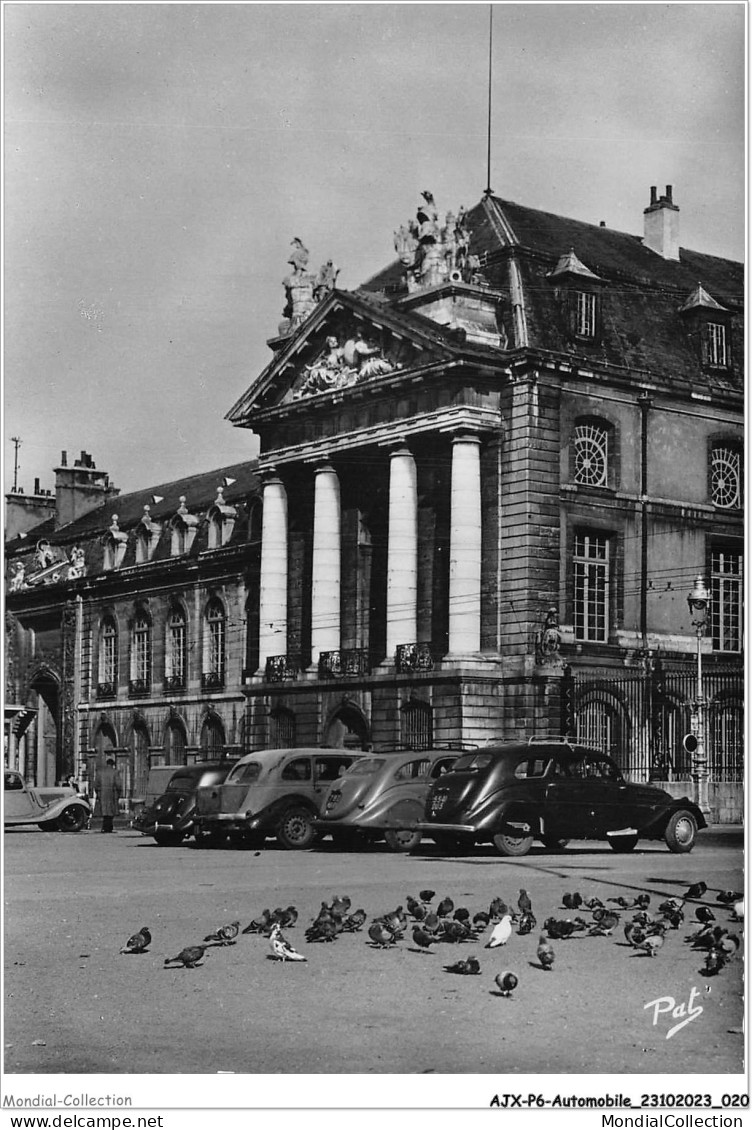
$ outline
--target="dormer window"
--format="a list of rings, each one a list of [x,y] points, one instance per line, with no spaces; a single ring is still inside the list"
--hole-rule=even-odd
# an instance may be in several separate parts
[[[127,534],[118,527],[118,514],[113,514],[111,526],[105,537],[104,546],[104,556],[103,567],[106,572],[117,569],[121,566],[125,555],[127,544]]]
[[[717,302],[700,282],[680,308],[679,313],[685,323],[690,340],[698,354],[703,367],[719,370],[729,369],[731,365],[730,331],[732,315],[730,311]]]
[[[179,508],[172,522],[171,541],[171,556],[179,556],[189,552],[195,538],[198,518],[188,512],[185,496],[181,496]]]
[[[152,521],[150,515],[150,507],[147,503],[144,507],[144,514],[138,526],[137,533],[135,554],[136,564],[142,564],[151,560],[158,541],[161,528],[160,524]]]
[[[567,320],[569,333],[579,341],[596,341],[600,334],[600,310],[601,292],[604,282],[581,261],[575,253],[574,249],[561,256],[553,271],[547,276],[557,289],[557,294]]]
[[[207,545],[209,549],[217,549],[227,544],[232,534],[234,528],[237,512],[235,507],[227,505],[224,499],[222,485],[217,490],[217,497],[209,511],[208,520],[209,518]]]

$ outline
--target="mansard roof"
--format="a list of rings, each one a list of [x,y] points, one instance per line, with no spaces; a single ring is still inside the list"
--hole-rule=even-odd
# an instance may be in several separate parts
[[[6,553],[29,552],[40,539],[46,538],[56,545],[71,545],[93,539],[107,533],[111,527],[113,515],[117,515],[119,529],[126,531],[137,526],[144,517],[144,505],[150,506],[149,516],[153,522],[168,523],[178,511],[181,495],[186,498],[188,507],[192,513],[205,513],[215,504],[217,496],[217,488],[228,480],[235,480],[222,488],[224,500],[228,505],[245,500],[250,496],[261,492],[254,459],[192,475],[109,498],[105,504],[56,529],[53,517],[47,520],[6,544]]]

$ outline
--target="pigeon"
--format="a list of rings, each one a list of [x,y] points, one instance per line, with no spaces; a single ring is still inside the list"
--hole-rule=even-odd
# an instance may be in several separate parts
[[[331,919],[331,910],[329,906],[326,902],[322,901],[318,915],[311,921],[314,923],[324,919]]]
[[[164,965],[166,966],[174,962],[179,962],[186,968],[195,968],[200,964],[203,957],[208,946],[204,944],[187,946],[174,957],[165,959]]]
[[[511,997],[513,990],[518,986],[518,978],[512,971],[505,971],[496,975],[494,979],[496,985],[501,995],[508,998]]]
[[[512,916],[508,913],[495,926],[485,947],[490,949],[505,945],[512,933]]]
[[[562,900],[563,906],[567,909],[577,910],[583,903],[582,897],[578,892],[572,893],[567,892],[564,895]]]
[[[439,904],[437,908],[437,913],[440,918],[448,916],[454,909],[454,904],[452,899],[446,896]]]
[[[550,938],[561,940],[571,937],[574,933],[587,928],[587,924],[580,918],[573,920],[558,920],[552,917],[546,920],[543,924]]]
[[[396,943],[398,935],[387,927],[381,920],[375,920],[371,925],[368,930],[369,937],[376,948],[386,948]]]
[[[695,916],[698,921],[704,924],[708,924],[715,921],[715,916],[709,907],[703,905],[696,907]]]
[[[726,958],[722,951],[716,948],[712,948],[707,952],[705,960],[705,966],[701,972],[707,976],[717,975],[722,971],[726,963]]]
[[[554,951],[550,944],[544,935],[540,935],[539,942],[537,949],[537,956],[540,964],[544,970],[549,971],[552,969],[555,957]]]
[[[664,937],[662,933],[653,933],[644,937],[643,941],[634,948],[647,953],[651,957],[655,957],[658,951],[664,945]]]
[[[532,932],[538,924],[532,912],[526,912],[521,915],[519,919],[517,930],[518,935],[526,935]]]
[[[499,921],[509,912],[506,903],[500,898],[494,898],[491,903],[489,909],[489,916],[491,920]]]
[[[685,940],[691,945],[693,949],[703,949],[707,950],[715,947],[719,945],[721,940],[726,934],[726,930],[719,926],[713,927],[708,924],[702,927],[694,933],[688,936]]]
[[[636,948],[640,946],[647,936],[647,933],[644,926],[631,920],[624,927],[624,935],[627,942],[632,946]]]
[[[583,905],[590,910],[595,910],[596,908],[600,908],[604,906],[603,901],[596,897],[592,897],[584,901]]]
[[[528,894],[524,888],[519,888],[518,908],[520,913],[531,912],[532,910],[532,904]]]
[[[642,894],[632,899],[628,899],[622,896],[614,898],[610,898],[606,901],[619,905],[622,909],[626,910],[638,908],[645,910],[650,903],[650,896],[646,894]]]
[[[275,923],[272,928],[269,938],[271,951],[271,955],[275,960],[304,962],[308,959],[303,955],[297,952],[282,934],[279,924]]]
[[[147,927],[143,927],[136,933],[129,938],[125,945],[120,951],[121,954],[137,954],[146,952],[147,948],[152,940],[150,932]]]
[[[479,960],[474,957],[470,957],[465,960],[449,965],[443,967],[446,972],[464,975],[477,975],[481,972]]]
[[[243,934],[258,933],[266,933],[272,924],[272,917],[269,909],[264,909],[260,917],[251,921],[242,931]]]
[[[719,947],[723,953],[726,960],[730,960],[734,958],[739,951],[741,943],[737,935],[727,933],[721,938]]]
[[[344,919],[342,926],[342,932],[357,932],[361,930],[364,925],[368,915],[364,909],[360,908]]]
[[[275,910],[273,916],[273,920],[277,922],[281,928],[294,928],[297,922],[299,915],[297,910],[294,906],[290,906],[283,910]]]
[[[684,899],[670,898],[658,905],[658,910],[664,914],[681,912],[683,917]]]
[[[305,932],[305,938],[308,943],[318,942],[333,942],[340,931],[335,920],[333,919],[321,919],[311,925]]]
[[[420,921],[424,919],[427,912],[425,906],[417,901],[412,896],[408,895],[406,898],[406,906],[408,911],[416,921]]]
[[[690,885],[683,898],[695,900],[700,899],[707,892],[707,884],[703,881]]]
[[[730,904],[737,901],[743,897],[743,892],[725,891],[718,891],[716,901],[723,904]]]
[[[614,910],[610,910],[604,907],[599,907],[594,909],[592,913],[593,919],[596,923],[601,923],[607,919],[609,920],[614,919],[616,924],[620,920],[620,916],[618,912]]]
[[[441,935],[442,941],[455,943],[462,942],[471,937],[472,933],[471,928],[461,921],[452,919],[444,921]]]
[[[463,922],[467,925],[469,925],[470,919],[470,913],[468,909],[461,906],[454,911],[453,918],[458,921]]]
[[[588,932],[589,935],[596,936],[601,935],[610,936],[613,930],[618,924],[620,920],[618,913],[604,910],[597,920]]]
[[[418,947],[424,950],[428,950],[431,945],[435,943],[435,938],[420,927],[417,924],[413,929],[413,940]]]
[[[333,899],[329,909],[333,914],[343,916],[347,914],[351,906],[351,899],[347,896],[341,896]]]
[[[429,912],[423,921],[422,925],[425,930],[430,933],[435,933],[440,930],[441,924],[438,915],[432,912]]]
[[[490,915],[487,913],[482,911],[475,914],[472,919],[473,925],[476,929],[481,930],[485,929],[489,925],[490,919]]]
[[[212,942],[223,946],[235,944],[235,940],[239,932],[240,925],[238,921],[221,926],[217,931],[203,938],[205,942]]]
[[[424,904],[427,904],[431,902],[435,895],[435,891],[428,889],[419,892],[419,897]]]
[[[401,904],[394,910],[376,920],[382,922],[392,933],[403,934],[408,924],[407,918],[404,912]]]
[[[732,921],[743,921],[744,917],[744,900],[743,898],[733,904],[732,911]]]

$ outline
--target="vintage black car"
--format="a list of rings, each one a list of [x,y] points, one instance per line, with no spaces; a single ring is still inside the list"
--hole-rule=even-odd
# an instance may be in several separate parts
[[[192,765],[174,767],[164,792],[153,804],[148,806],[133,823],[134,827],[146,834],[152,835],[159,845],[177,845],[192,834],[198,839],[201,834],[195,823],[198,790],[200,786],[218,785],[223,781],[235,764],[236,760],[225,760],[198,762]]]
[[[672,852],[688,852],[693,848],[698,830],[707,826],[699,807],[686,797],[677,799],[653,785],[628,783],[613,760],[597,750],[563,740],[531,741],[527,743],[505,743],[461,755],[450,771],[434,783],[427,798],[424,820],[417,827],[447,847],[452,842],[458,847],[491,841],[502,856],[524,856],[537,838],[550,849],[562,848],[569,839],[606,840],[616,852],[632,851],[640,838],[663,839]]]

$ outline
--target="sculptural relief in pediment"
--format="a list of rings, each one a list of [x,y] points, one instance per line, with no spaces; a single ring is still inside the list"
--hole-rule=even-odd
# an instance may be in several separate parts
[[[402,367],[400,363],[386,356],[379,342],[364,329],[330,334],[326,339],[325,345],[313,363],[305,365],[298,379],[290,391],[290,399],[295,400],[317,394],[351,386],[363,381],[395,371]]]

